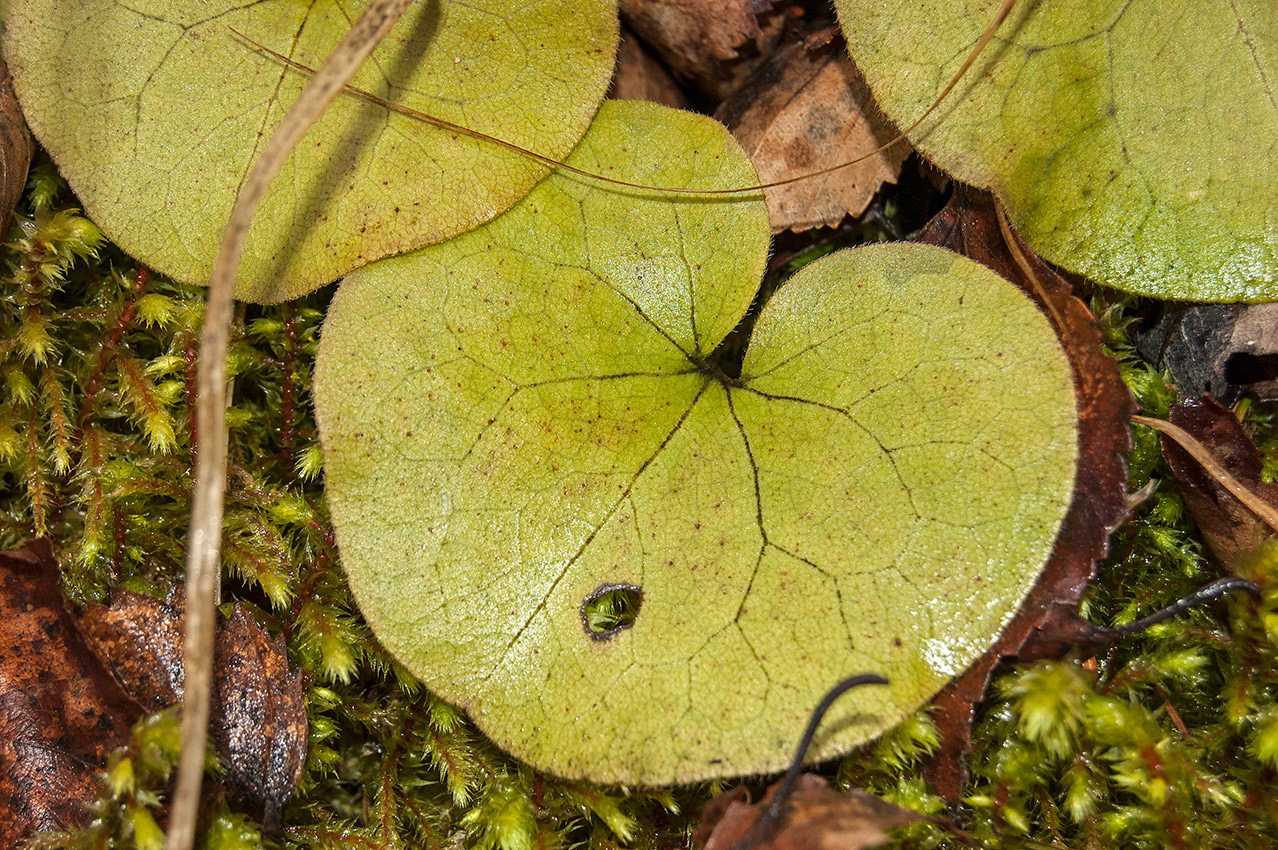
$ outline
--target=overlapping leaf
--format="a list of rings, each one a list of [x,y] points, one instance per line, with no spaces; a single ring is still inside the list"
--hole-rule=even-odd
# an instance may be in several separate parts
[[[1278,107],[1273,80],[1278,79],[1278,14],[1267,0],[1146,2],[1055,0],[1019,3],[959,87],[911,137],[927,156],[965,182],[992,189],[1007,207],[1019,233],[1043,257],[1104,284],[1157,297],[1196,300],[1268,300],[1278,297],[1278,203],[1272,188],[1278,180]],[[863,0],[835,0],[851,52],[885,111],[904,127],[919,118],[962,63],[1001,4],[998,0],[969,4],[930,0],[885,4]]]
[[[4,46],[28,120],[95,221],[117,244],[142,261],[184,282],[206,283],[228,211],[254,157],[304,83],[304,77],[235,37],[237,32],[308,66],[316,67],[361,11],[361,2],[270,0],[164,0],[160,2],[86,1],[72,11],[58,0],[15,0],[6,5]],[[336,102],[285,166],[257,219],[247,245],[238,296],[257,301],[278,301],[309,291],[370,260],[449,237],[486,221],[515,202],[546,172],[537,163],[487,143],[430,127],[350,97]],[[617,35],[615,0],[451,3],[432,0],[414,5],[355,81],[360,86],[422,111],[559,158],[570,150],[590,122],[610,76]]]
[[[950,252],[922,246],[882,246],[833,255],[804,269],[763,310],[738,377],[715,349],[748,309],[766,258],[768,218],[759,201],[682,199],[603,190],[556,175],[492,224],[444,244],[377,264],[346,279],[330,311],[317,365],[316,390],[331,501],[344,563],[363,612],[383,643],[442,696],[464,706],[497,743],[552,773],[608,781],[662,783],[778,769],[786,761],[812,706],[834,681],[864,670],[888,676],[893,684],[849,699],[813,752],[825,758],[888,728],[929,697],[991,644],[1037,576],[1069,500],[1076,451],[1073,390],[1067,363],[1046,321],[1012,285]],[[570,161],[578,167],[652,183],[699,186],[750,184],[750,166],[721,127],[686,114],[633,103],[607,105]],[[599,633],[586,615],[589,600],[615,587],[639,594],[633,625]]]

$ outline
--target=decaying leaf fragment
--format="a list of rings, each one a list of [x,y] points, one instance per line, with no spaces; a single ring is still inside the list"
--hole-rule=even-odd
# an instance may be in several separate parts
[[[158,710],[178,703],[182,698],[184,677],[181,650],[184,600],[179,589],[166,601],[118,587],[112,591],[110,605],[91,603],[84,606],[78,624],[92,648],[136,699],[150,710]]]
[[[714,115],[731,130],[758,170],[760,182],[764,184],[854,161],[874,151],[897,135],[896,130],[880,115],[865,84],[837,34],[829,31],[791,42],[775,52],[718,109]],[[863,212],[883,183],[895,181],[910,145],[899,143],[860,162],[826,175],[765,190],[773,232],[837,225],[846,215],[856,216]]]
[[[25,187],[28,170],[33,153],[33,143],[19,104],[14,93],[7,66],[0,60],[0,234],[7,232],[12,215]]]
[[[801,775],[782,811],[781,820],[764,840],[750,840],[752,830],[773,799],[781,783],[772,784],[759,803],[749,804],[746,789],[739,787],[722,792],[709,802],[692,836],[693,843],[703,850],[862,850],[882,845],[890,839],[885,831],[921,820],[922,816],[915,812],[886,802],[878,797],[856,789],[841,793],[831,788],[826,780],[812,773]]]
[[[263,807],[269,823],[295,789],[305,759],[308,725],[300,670],[290,670],[282,636],[273,640],[238,606],[230,618],[219,624],[215,644],[213,704],[210,725],[219,753],[237,787],[250,799]],[[184,601],[178,594],[165,601],[119,588],[113,592],[111,606],[87,605],[80,622],[95,651],[101,655],[129,691],[152,710],[178,704],[183,694],[182,652]]]
[[[768,46],[775,42],[784,29],[785,13],[768,14],[775,7],[789,6],[788,0],[620,0],[619,11],[626,26],[650,44],[677,77],[694,85],[716,99],[723,97],[748,75]]]
[[[1276,533],[1234,496],[1178,443],[1163,433],[1160,438],[1163,454],[1200,532],[1221,563],[1231,570],[1242,556],[1253,551],[1263,540]],[[1222,466],[1254,494],[1274,508],[1278,508],[1278,484],[1262,481],[1259,451],[1233,413],[1209,397],[1185,399],[1171,408],[1169,421],[1188,432],[1200,442]]]
[[[48,539],[30,542],[25,549],[0,553],[0,847],[15,847],[36,831],[64,829],[84,823],[90,805],[100,794],[94,775],[104,768],[108,754],[129,742],[130,728],[144,713],[92,653],[65,606],[58,567]]]
[[[654,57],[633,34],[623,28],[617,52],[617,60],[608,94],[609,98],[644,100],[676,108],[689,108],[690,104],[677,83],[663,64]]]
[[[211,720],[214,736],[237,785],[266,809],[265,824],[269,829],[299,781],[306,757],[308,725],[301,671],[289,668],[283,635],[273,639],[240,607],[220,628],[215,656],[214,711]]]

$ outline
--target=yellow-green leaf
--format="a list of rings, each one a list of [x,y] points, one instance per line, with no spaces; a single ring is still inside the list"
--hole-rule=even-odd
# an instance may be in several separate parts
[[[60,0],[11,0],[6,4],[4,49],[27,120],[93,218],[117,245],[176,280],[205,284],[234,198],[261,145],[305,83],[304,76],[259,53],[235,36],[236,31],[303,64],[316,68],[367,4],[360,2],[276,0],[85,0],[71,7]],[[446,132],[349,97],[340,97],[294,152],[264,203],[246,245],[237,296],[254,301],[280,301],[309,291],[366,262],[448,237],[488,220],[521,198],[546,171],[536,163],[487,143]],[[558,158],[569,151],[588,125],[610,77],[617,36],[615,0],[540,0],[516,4],[500,0],[415,3],[355,80],[356,85],[424,112]]]
[[[1021,0],[957,89],[910,138],[928,157],[961,180],[992,189],[1007,208],[1018,231],[1044,257],[1106,285],[1163,298],[1224,301],[1278,299],[1278,122],[1278,10],[1271,0],[1132,2],[1125,0]],[[851,52],[885,112],[904,127],[919,118],[967,56],[1002,2],[835,0]]]
[[[442,244],[349,275],[335,298],[322,335],[315,385],[329,496],[344,565],[363,613],[383,644],[440,696],[465,708],[497,743],[547,772],[602,781],[657,784],[776,770],[786,763],[814,704],[834,682],[861,671],[887,675],[891,687],[858,690],[837,707],[812,756],[825,758],[875,736],[910,714],[992,643],[1038,575],[1070,498],[1076,452],[1074,401],[1069,368],[1048,323],[1019,291],[987,270],[942,249],[895,244],[839,253],[812,263],[776,294],[758,319],[739,378],[719,345],[747,312],[766,262],[769,218],[759,199],[664,198],[553,176],[491,224]],[[576,166],[650,184],[709,187],[751,184],[751,166],[724,130],[706,119],[645,104],[607,103],[570,160]],[[612,591],[638,603],[631,623],[592,631],[590,606]]]

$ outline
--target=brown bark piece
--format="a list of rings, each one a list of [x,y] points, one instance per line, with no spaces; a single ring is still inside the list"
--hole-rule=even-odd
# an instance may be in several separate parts
[[[265,825],[270,826],[298,783],[305,758],[308,728],[301,672],[289,669],[283,637],[273,640],[239,607],[230,619],[219,623],[215,646],[214,691],[210,725],[220,753],[238,790],[265,810]],[[81,624],[95,651],[101,655],[129,691],[152,708],[162,708],[180,701],[184,682],[182,663],[184,600],[179,594],[163,602],[131,591],[119,590],[113,593],[111,606],[87,605]]]
[[[1177,304],[1163,303],[1157,321],[1139,331],[1136,338],[1138,350],[1159,368],[1168,370],[1179,391],[1186,396],[1210,395],[1228,405],[1248,393],[1263,401],[1278,400],[1278,303],[1250,304]]]
[[[619,8],[622,22],[645,41],[670,69],[676,78],[689,83],[715,99],[721,99],[734,89],[780,36],[787,16],[783,14],[767,15],[776,4],[763,0],[620,0]]]
[[[929,780],[950,804],[958,803],[967,777],[966,765],[975,705],[982,699],[995,668],[1003,659],[1029,660],[1063,655],[1071,646],[1109,643],[1111,637],[1078,615],[1078,605],[1095,572],[1096,561],[1107,554],[1110,532],[1126,518],[1126,454],[1132,445],[1127,421],[1138,408],[1118,374],[1117,362],[1102,351],[1100,336],[1091,314],[1066,281],[1019,240],[1018,245],[1041,284],[1041,292],[1026,279],[1003,240],[990,195],[956,184],[951,202],[924,228],[920,241],[946,247],[978,261],[1016,283],[1042,308],[1054,325],[1073,367],[1079,423],[1079,458],[1072,504],[1039,580],[996,644],[965,673],[950,683],[934,700],[935,718],[942,733],[941,748],[928,767]]]
[[[730,789],[710,800],[692,837],[694,843],[703,850],[730,850],[746,839],[740,848],[768,848],[772,850],[858,850],[880,846],[889,840],[886,830],[922,820],[918,813],[886,802],[874,796],[858,790],[841,793],[832,789],[826,780],[813,774],[802,774],[783,808],[781,818],[769,835],[751,835],[752,829],[773,798],[780,783],[772,785],[758,804],[748,804],[743,788]]]
[[[88,807],[100,794],[94,775],[105,767],[107,755],[128,743],[131,727],[140,717],[143,709],[129,697],[89,649],[67,610],[60,586],[59,569],[47,538],[28,543],[25,549],[0,553],[0,684],[0,847],[16,847],[36,831],[65,829],[87,824]]]
[[[1234,572],[1239,557],[1253,551],[1260,542],[1273,534],[1272,530],[1224,487],[1170,437],[1160,434],[1162,451],[1188,508],[1209,547],[1227,570]],[[1278,507],[1278,484],[1261,481],[1262,464],[1257,448],[1232,412],[1209,397],[1187,399],[1171,408],[1169,421],[1190,433],[1241,483],[1270,505]]]
[[[13,90],[11,79],[6,65],[0,60],[0,235],[6,234],[13,213],[24,191],[30,164],[34,151],[33,141]]]
[[[847,54],[842,38],[815,37],[794,42],[777,50],[714,114],[729,127],[753,162],[764,184],[858,160],[894,138],[897,131],[878,113],[866,84]],[[765,190],[773,233],[837,225],[846,215],[859,216],[885,182],[894,182],[911,147],[903,141],[862,161],[825,175]]]
[[[615,99],[629,99],[650,101],[675,108],[688,109],[690,105],[681,88],[663,64],[651,55],[633,34],[623,28],[618,48],[616,65],[608,96]]]

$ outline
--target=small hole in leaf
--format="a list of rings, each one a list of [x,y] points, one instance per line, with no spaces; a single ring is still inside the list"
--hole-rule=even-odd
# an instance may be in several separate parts
[[[588,636],[597,641],[607,641],[623,630],[632,626],[642,604],[643,592],[639,586],[623,584],[602,585],[583,600],[581,611],[582,622]]]

